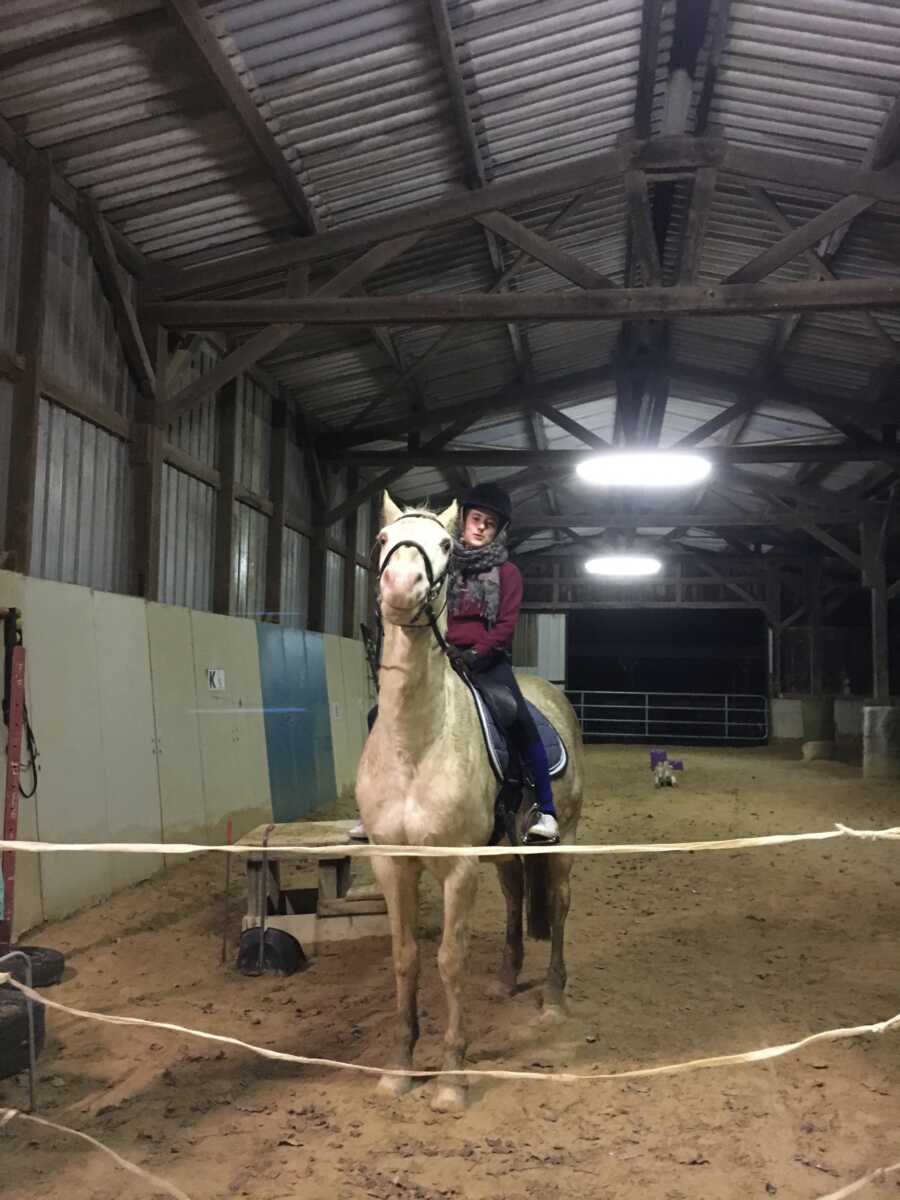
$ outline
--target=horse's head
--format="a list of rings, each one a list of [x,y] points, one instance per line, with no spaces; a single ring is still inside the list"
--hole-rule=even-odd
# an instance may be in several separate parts
[[[402,510],[385,491],[383,506],[384,526],[378,536],[380,548],[378,597],[383,618],[388,623],[400,625],[416,623],[428,604],[435,603],[445,585],[452,547],[452,538],[458,521],[458,506],[455,501],[440,514],[421,508]]]

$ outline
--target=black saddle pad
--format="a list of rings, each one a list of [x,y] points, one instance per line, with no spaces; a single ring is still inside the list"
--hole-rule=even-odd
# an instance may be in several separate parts
[[[507,778],[510,754],[505,732],[499,728],[483,699],[471,682],[466,680],[477,710],[490,764],[495,775],[500,783]],[[546,751],[551,778],[561,775],[565,771],[568,761],[566,747],[561,737],[553,725],[531,702],[526,701]]]

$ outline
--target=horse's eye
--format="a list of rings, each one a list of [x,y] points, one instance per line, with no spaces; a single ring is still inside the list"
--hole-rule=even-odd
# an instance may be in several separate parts
[[[441,550],[446,553],[449,553],[451,546],[451,541],[448,537],[441,540],[440,546]]]
[[[385,532],[381,532],[376,539],[379,544],[383,546],[387,544],[388,538]]]

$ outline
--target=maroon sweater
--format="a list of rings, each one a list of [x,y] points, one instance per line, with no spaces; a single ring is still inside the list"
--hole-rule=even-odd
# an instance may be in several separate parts
[[[478,605],[470,603],[464,605],[461,612],[448,617],[448,641],[460,649],[473,648],[478,654],[495,649],[510,649],[523,597],[523,583],[520,571],[509,559],[499,566],[500,586],[500,604],[496,622],[488,629],[482,611]]]

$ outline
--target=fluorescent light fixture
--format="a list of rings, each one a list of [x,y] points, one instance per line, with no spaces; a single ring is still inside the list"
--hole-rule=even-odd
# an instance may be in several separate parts
[[[619,578],[626,578],[656,575],[661,569],[661,561],[649,555],[634,554],[630,555],[604,555],[588,560],[585,564],[585,570],[592,575]]]
[[[659,488],[691,486],[700,483],[708,477],[711,471],[711,463],[700,455],[677,452],[640,452],[604,453],[584,460],[577,465],[576,472],[580,478],[594,485],[609,487]]]

